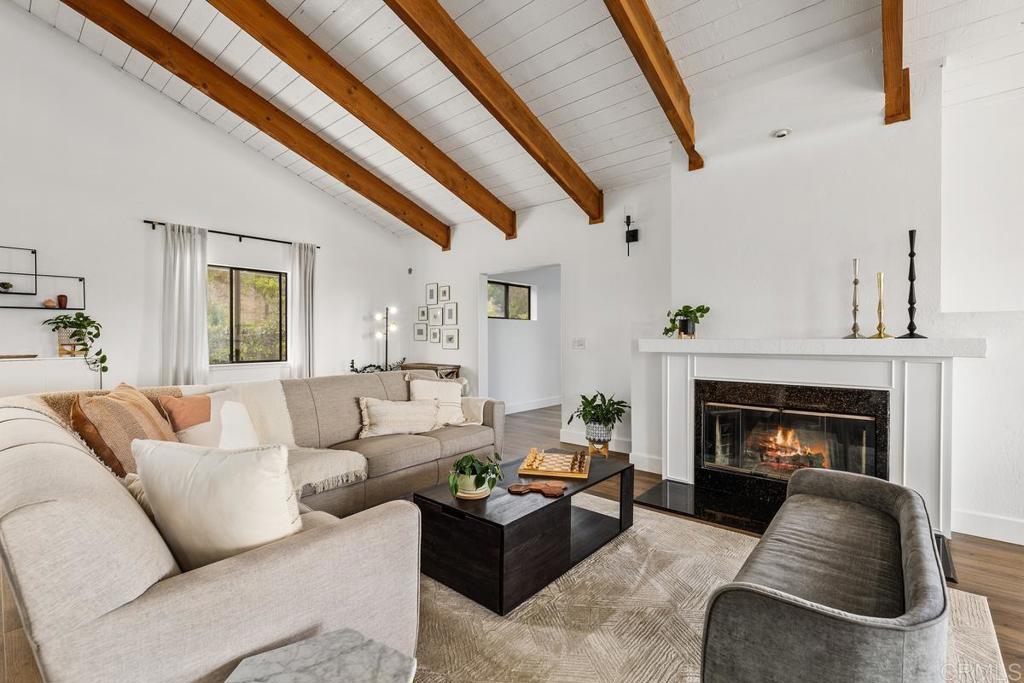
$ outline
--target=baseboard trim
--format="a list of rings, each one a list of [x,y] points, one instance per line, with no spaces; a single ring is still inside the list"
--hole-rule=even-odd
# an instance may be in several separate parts
[[[956,532],[1020,545],[1024,545],[1024,519],[1014,518],[966,510],[952,510],[952,529]]]
[[[662,471],[662,460],[660,455],[637,452],[631,452],[629,455],[629,460],[634,466],[636,470],[653,473],[661,475]]]
[[[553,396],[534,400],[516,403],[510,403],[506,402],[506,414],[512,414],[532,410],[554,406],[560,406],[562,401],[560,396]]]
[[[560,429],[560,439],[562,442],[580,445],[587,445],[588,443],[584,432],[566,428]],[[613,437],[609,444],[610,451],[622,453],[629,453],[631,448],[631,443],[630,439],[624,438]]]

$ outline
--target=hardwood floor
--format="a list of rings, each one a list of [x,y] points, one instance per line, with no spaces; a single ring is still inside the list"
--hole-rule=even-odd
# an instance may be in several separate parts
[[[956,533],[950,545],[959,576],[960,582],[951,586],[961,590],[987,596],[1003,657],[1010,681],[1024,681],[1024,547]],[[562,426],[559,406],[514,414],[507,417],[503,457],[508,460],[520,457],[532,447],[577,447],[570,444],[560,444],[559,431]],[[660,481],[660,476],[650,473],[636,471],[634,483],[634,495],[639,495]],[[610,499],[617,499],[617,484],[594,486],[590,491]],[[626,459],[625,454],[613,453],[612,457]],[[656,511],[663,515],[672,513]],[[705,523],[688,518],[696,523]]]

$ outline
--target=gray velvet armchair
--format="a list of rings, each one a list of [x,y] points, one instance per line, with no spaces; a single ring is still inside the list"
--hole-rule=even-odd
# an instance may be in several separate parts
[[[709,602],[705,620],[702,679],[706,683],[745,683],[850,681],[860,683],[921,683],[942,681],[946,654],[948,606],[944,579],[924,501],[915,491],[871,477],[835,471],[805,469],[794,473],[788,488],[786,501],[733,582],[719,588]]]

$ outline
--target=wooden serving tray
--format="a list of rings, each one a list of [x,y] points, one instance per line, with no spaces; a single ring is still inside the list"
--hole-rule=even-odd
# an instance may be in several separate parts
[[[552,478],[588,479],[591,459],[584,451],[570,451],[562,449],[553,449],[537,452],[533,449],[522,462],[517,472],[519,476],[538,476]],[[571,471],[570,466],[572,458],[577,455],[583,458],[583,471]],[[543,465],[535,466],[537,458],[543,459]]]

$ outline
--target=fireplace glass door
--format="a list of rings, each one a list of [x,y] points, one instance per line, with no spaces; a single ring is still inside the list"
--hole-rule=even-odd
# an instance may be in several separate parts
[[[876,474],[876,426],[874,417],[708,402],[703,409],[703,443],[702,466],[709,469],[757,475],[777,479],[787,479],[796,470],[808,467],[832,469],[872,475]]]

